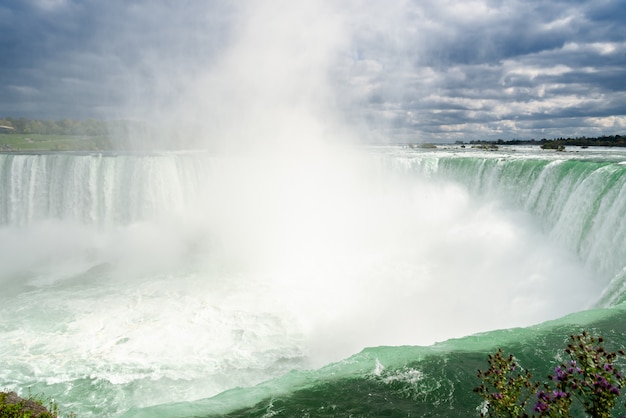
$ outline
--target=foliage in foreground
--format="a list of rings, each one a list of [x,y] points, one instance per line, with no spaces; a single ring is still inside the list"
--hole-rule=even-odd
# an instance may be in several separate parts
[[[55,418],[59,417],[57,405],[53,402],[48,402],[48,407],[44,406],[45,401],[43,398],[31,395],[26,399],[20,398],[13,392],[5,392],[0,392],[0,418]]]
[[[506,357],[500,348],[496,354],[488,356],[490,366],[487,371],[478,370],[478,376],[483,382],[473,390],[483,398],[480,412],[482,417],[524,417],[537,416],[556,417],[571,416],[571,409],[576,407],[580,408],[591,417],[609,418],[620,396],[620,390],[624,385],[625,380],[613,363],[618,355],[624,356],[624,351],[608,352],[602,347],[603,337],[594,338],[584,331],[582,335],[570,336],[572,341],[564,351],[570,359],[554,369],[554,374],[549,376],[548,381],[541,384],[532,382],[532,376],[529,371],[523,370],[512,355]]]

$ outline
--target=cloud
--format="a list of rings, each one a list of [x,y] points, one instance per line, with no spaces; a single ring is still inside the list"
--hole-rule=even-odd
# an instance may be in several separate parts
[[[257,1],[191,0],[175,3],[166,1],[12,0],[0,7],[0,115],[52,118],[77,117],[130,118],[164,121],[169,117],[207,135],[227,134],[240,139],[278,128],[286,138],[300,128],[320,137],[336,131],[342,123],[351,127],[363,140],[394,142],[566,136],[620,133],[626,113],[626,27],[626,6],[613,1],[429,0],[403,0],[396,2],[354,0],[289,2],[282,0]]]
[[[597,24],[590,19],[587,11],[593,4],[584,2],[550,5],[508,2],[491,11],[473,4],[480,13],[469,13],[463,18],[458,18],[463,9],[439,7],[433,10],[420,9],[422,15],[430,14],[438,24],[427,25],[421,36],[432,41],[414,54],[415,70],[412,74],[424,74],[424,77],[403,77],[397,74],[393,83],[404,86],[405,96],[397,97],[392,86],[390,95],[385,84],[376,79],[378,89],[372,102],[385,102],[389,108],[397,108],[395,124],[415,126],[407,140],[463,140],[479,135],[483,137],[531,137],[539,134],[560,133],[568,131],[574,136],[586,131],[578,124],[571,126],[573,117],[623,115],[626,108],[624,100],[624,64],[625,56],[621,42],[605,40],[597,32],[587,30]],[[616,31],[624,33],[615,22],[602,22],[603,30],[611,40]],[[389,117],[386,111],[381,111],[379,121]],[[441,27],[450,28],[446,36],[441,35]],[[586,130],[597,133],[597,123]],[[534,124],[523,123],[519,120],[535,120]],[[389,106],[389,101],[396,101],[395,106]]]
[[[28,2],[32,4],[35,7],[47,12],[56,11],[68,5],[68,0],[29,0]]]

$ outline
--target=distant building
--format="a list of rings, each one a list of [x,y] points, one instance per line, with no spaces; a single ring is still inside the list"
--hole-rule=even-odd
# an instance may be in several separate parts
[[[0,133],[10,133],[14,131],[15,130],[13,127],[4,125],[0,125]]]

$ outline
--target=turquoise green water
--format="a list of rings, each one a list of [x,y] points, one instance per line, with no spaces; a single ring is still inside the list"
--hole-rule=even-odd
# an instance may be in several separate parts
[[[507,207],[520,208],[535,216],[550,239],[576,253],[585,264],[607,287],[601,299],[593,302],[597,307],[534,326],[490,331],[425,347],[413,346],[368,348],[347,359],[312,372],[296,372],[249,389],[235,389],[203,401],[176,404],[148,410],[131,412],[128,416],[182,416],[261,417],[275,416],[390,417],[458,417],[477,416],[481,399],[471,391],[479,383],[475,370],[487,368],[486,356],[501,347],[518,358],[522,366],[530,370],[538,380],[545,380],[552,369],[562,361],[569,336],[585,330],[606,337],[608,349],[614,350],[626,348],[626,306],[622,304],[626,243],[623,218],[626,213],[626,166],[619,157],[615,160],[595,159],[513,158],[509,156],[480,158],[463,155],[421,155],[403,155],[392,162],[394,167],[408,175],[424,176],[434,181],[445,179],[465,184],[472,194],[502,200]],[[231,404],[248,406],[231,411]],[[432,314],[447,315],[443,309]]]
[[[478,181],[464,171],[465,165],[473,163],[457,159],[445,159],[440,166],[445,175],[460,181],[469,179],[469,187],[477,193],[495,195],[505,200],[508,204],[521,207],[536,217],[549,237],[575,253],[595,275],[611,280],[611,290],[606,291],[600,306],[623,301],[623,294],[618,288],[623,284],[626,255],[626,225],[619,220],[626,212],[624,178],[626,174],[626,166],[621,161],[587,160],[485,160],[476,171],[482,173]]]
[[[477,410],[482,400],[471,391],[480,383],[476,375],[477,369],[487,370],[486,356],[501,347],[508,353],[514,353],[522,367],[529,369],[537,380],[545,381],[554,368],[561,363],[570,335],[586,330],[596,335],[603,335],[607,339],[606,348],[610,350],[623,349],[626,345],[626,306],[619,306],[582,312],[532,327],[493,331],[459,339],[450,340],[430,347],[385,347],[369,348],[345,360],[312,372],[296,372],[250,389],[235,389],[208,400],[189,403],[180,403],[139,411],[131,411],[127,416],[169,416],[261,417],[274,416],[364,416],[369,417],[384,416],[401,417],[424,416],[440,417],[444,416],[457,417],[478,416]],[[250,403],[249,407],[227,412],[230,404]]]
[[[0,384],[11,389],[45,394],[80,416],[142,417],[397,416],[475,416],[481,400],[470,390],[477,385],[476,368],[487,368],[486,355],[502,347],[540,378],[559,363],[569,335],[584,329],[605,336],[610,350],[626,347],[624,291],[626,248],[626,158],[616,153],[541,153],[536,150],[484,153],[458,149],[421,151],[391,147],[374,150],[336,165],[300,157],[287,161],[238,160],[191,154],[136,156],[92,155],[0,155],[1,263]]]

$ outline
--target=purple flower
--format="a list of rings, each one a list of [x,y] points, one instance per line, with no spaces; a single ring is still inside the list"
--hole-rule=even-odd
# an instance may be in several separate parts
[[[566,379],[565,373],[563,371],[560,367],[556,367],[554,370],[555,375],[554,373],[553,380],[556,381],[562,381]]]
[[[534,410],[537,412],[544,412],[548,410],[548,404],[543,402],[538,402],[535,407]]]
[[[610,384],[609,383],[603,376],[598,376],[596,375],[597,380],[594,383],[594,385],[600,388],[604,388],[605,389],[609,388]]]

